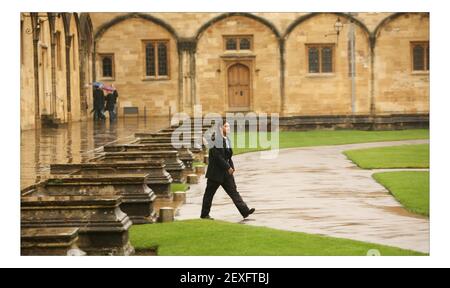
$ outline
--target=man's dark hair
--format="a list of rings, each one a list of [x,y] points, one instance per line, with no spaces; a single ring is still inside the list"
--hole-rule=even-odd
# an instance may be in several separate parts
[[[229,125],[229,122],[225,120],[225,121],[216,122],[214,126],[215,127],[215,131],[213,132],[211,136],[212,146],[219,148],[223,148],[223,138],[221,128],[222,130],[224,126],[227,122]]]

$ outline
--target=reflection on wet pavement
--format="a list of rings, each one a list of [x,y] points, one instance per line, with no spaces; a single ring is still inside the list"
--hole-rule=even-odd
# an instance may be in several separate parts
[[[59,128],[44,128],[36,130],[29,130],[21,131],[21,189],[33,184],[39,181],[41,177],[49,173],[49,165],[56,163],[77,163],[84,162],[95,154],[99,147],[112,142],[126,142],[130,140],[135,132],[155,132],[158,130],[169,126],[169,119],[165,117],[130,118],[118,119],[117,123],[112,123],[100,121],[95,123],[91,121],[75,122]]]
[[[429,253],[429,218],[410,213],[381,185],[372,178],[374,171],[360,169],[343,154],[344,150],[376,147],[428,143],[428,140],[409,140],[407,141],[368,143],[332,146],[282,149],[276,159],[267,160],[261,158],[259,153],[251,153],[234,156],[234,164],[237,169],[235,175],[238,189],[249,206],[256,208],[256,213],[244,222],[228,196],[221,187],[214,199],[211,215],[215,219],[244,224],[351,239],[399,247]],[[205,177],[201,177],[199,185],[192,186],[187,195],[186,204],[182,206],[177,217],[178,220],[198,218],[200,214],[202,199],[206,183]]]

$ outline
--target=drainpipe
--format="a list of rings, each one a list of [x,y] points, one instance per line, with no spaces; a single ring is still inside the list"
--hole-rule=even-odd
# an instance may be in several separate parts
[[[190,61],[190,71],[191,93],[193,101],[193,110],[191,111],[194,111],[194,107],[199,104],[199,101],[196,94],[196,81],[195,83],[196,75],[196,53],[195,49],[191,49],[190,51],[189,49]]]
[[[184,97],[183,93],[184,89],[183,84],[184,75],[183,66],[183,54],[184,52],[179,46],[177,50],[178,52],[178,112],[183,112],[184,110],[184,104],[183,97]]]
[[[85,57],[86,57],[85,53],[84,48],[86,44],[86,40],[82,38],[81,41],[81,45],[79,48],[79,62],[80,67],[79,72],[79,80],[80,78],[79,84],[80,98],[81,96],[80,103],[80,118],[84,120],[84,118],[85,120],[87,115],[86,106],[87,99],[86,86],[86,80],[85,82],[86,73],[85,69],[86,61]]]
[[[38,45],[39,39],[40,31],[41,30],[32,25],[33,33],[33,60],[34,76],[35,110],[35,129],[40,128],[40,109],[39,96],[40,92],[39,81],[39,72]],[[35,17],[35,20],[37,24],[39,21],[38,17],[35,15],[32,16]]]
[[[66,94],[67,108],[68,119],[69,123],[71,120],[71,70],[70,59],[74,57],[71,57],[70,53],[73,37],[69,35],[67,35],[65,41],[66,45],[65,49],[66,57],[65,56],[66,62],[66,90],[67,96]],[[73,63],[74,66],[77,63]]]
[[[375,47],[375,43],[376,39],[375,40],[375,35],[371,35],[370,38],[370,59],[371,72],[370,79],[370,87],[371,85],[370,92],[370,113],[371,117],[374,117],[376,112],[375,103],[375,75],[374,77],[375,70],[374,72],[375,66],[375,50],[374,52]]]
[[[55,119],[57,118],[56,99],[57,92],[56,87],[56,51],[55,30],[55,15],[51,14],[51,20],[52,25],[50,25],[51,33],[52,34],[51,41],[51,83],[52,87],[51,104],[51,109],[50,107],[52,118]]]
[[[280,38],[279,40],[280,58],[280,90],[281,106],[280,113],[283,117],[284,115],[286,110],[285,103],[285,54],[285,42],[284,38]]]
[[[355,33],[354,24],[352,20],[349,26],[349,30],[348,37],[349,35],[350,55],[350,63],[351,89],[351,104],[352,114],[354,115],[356,112],[356,87],[355,70],[356,62],[355,64],[356,59],[355,54]]]
[[[97,39],[94,39],[94,42],[92,56],[92,74],[93,82],[97,81],[96,69],[96,61]]]

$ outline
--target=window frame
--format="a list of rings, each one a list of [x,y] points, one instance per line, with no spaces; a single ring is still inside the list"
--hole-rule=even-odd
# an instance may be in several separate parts
[[[429,53],[429,41],[411,41],[410,44],[410,53],[411,59],[410,63],[411,67],[411,72],[414,74],[428,74],[429,72],[429,58],[430,60]],[[423,54],[424,60],[424,69],[422,70],[415,70],[414,59],[414,47],[417,45],[421,45],[424,49],[424,56]]]
[[[245,35],[223,35],[223,50],[227,52],[232,52],[249,51],[253,51],[254,49],[254,42],[253,35],[249,35],[247,34]],[[232,38],[236,39],[237,43],[237,49],[233,50],[228,50],[226,45],[228,39],[234,39]],[[250,49],[241,49],[240,46],[240,40],[247,38],[248,38],[250,42]]]
[[[169,80],[171,79],[170,44],[170,39],[146,39],[142,40],[143,66],[142,64],[143,70],[143,81],[149,80],[153,81],[154,80]],[[148,43],[153,43],[154,47],[155,67],[155,75],[151,76],[147,75],[146,70],[146,47]],[[167,75],[159,75],[159,67],[158,48],[158,44],[165,43],[166,45],[166,61],[167,65],[166,69],[167,71]]]
[[[307,43],[309,44],[305,44],[306,62],[306,70],[307,74],[312,76],[319,75],[334,75],[336,72],[336,47],[335,43]],[[322,65],[322,49],[325,48],[331,48],[331,58],[332,56],[331,63],[332,67],[331,68],[331,72],[323,72]],[[310,72],[310,68],[309,49],[312,48],[317,48],[319,53],[318,54],[319,60],[318,64],[319,70],[319,72]]]
[[[115,57],[114,53],[101,53],[100,55],[99,53],[101,72],[101,79],[109,80],[111,81],[115,80]],[[104,76],[103,63],[104,58],[106,58],[109,57],[111,58],[111,76]]]

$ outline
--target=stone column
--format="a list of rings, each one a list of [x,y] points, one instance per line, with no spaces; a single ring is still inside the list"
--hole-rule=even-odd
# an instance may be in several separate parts
[[[87,95],[86,82],[86,66],[88,62],[86,58],[87,58],[86,44],[86,40],[83,38],[81,38],[81,44],[79,48],[80,74],[79,72],[80,82],[80,97],[81,95],[80,104],[80,118],[82,119],[86,119],[87,117],[87,112],[86,108],[87,102]]]
[[[180,111],[184,111],[190,114],[194,113],[193,112],[193,107],[197,102],[195,92],[195,55],[197,40],[194,38],[183,38],[178,41],[179,64],[180,70],[179,89],[180,93],[179,94]]]
[[[370,113],[371,117],[374,117],[376,112],[375,103],[375,52],[375,48],[376,36],[372,34],[371,36],[370,34]]]
[[[135,162],[105,163],[80,163],[54,164],[50,165],[50,173],[54,175],[92,175],[96,176],[101,175],[112,175],[119,174],[117,175],[130,174],[147,174],[147,184],[158,197],[165,197],[169,198],[171,192],[170,185],[173,181],[171,176],[165,169],[165,160],[147,160],[149,161]]]
[[[51,100],[50,111],[53,118],[53,120],[57,118],[56,99],[57,92],[56,85],[56,54],[55,27],[56,23],[55,22],[55,14],[53,13],[49,13],[49,19],[51,38],[51,87],[52,91]]]
[[[40,26],[39,19],[37,13],[31,13],[32,21],[33,44],[33,64],[34,76],[35,110],[35,129],[40,128],[40,113],[39,92],[40,94],[39,87],[39,66],[38,45],[40,33]]]
[[[279,50],[280,56],[279,54],[280,60],[279,66],[280,70],[280,96],[281,100],[280,115],[282,115],[283,116],[286,110],[285,91],[285,39],[280,37],[279,42]]]
[[[72,40],[73,37],[67,34],[66,33],[65,40],[66,45],[65,49],[66,57],[65,56],[66,62],[66,91],[67,95],[66,96],[67,106],[67,110],[68,116],[67,121],[70,122],[71,120],[71,76],[70,55]],[[73,63],[74,66],[77,63]]]

